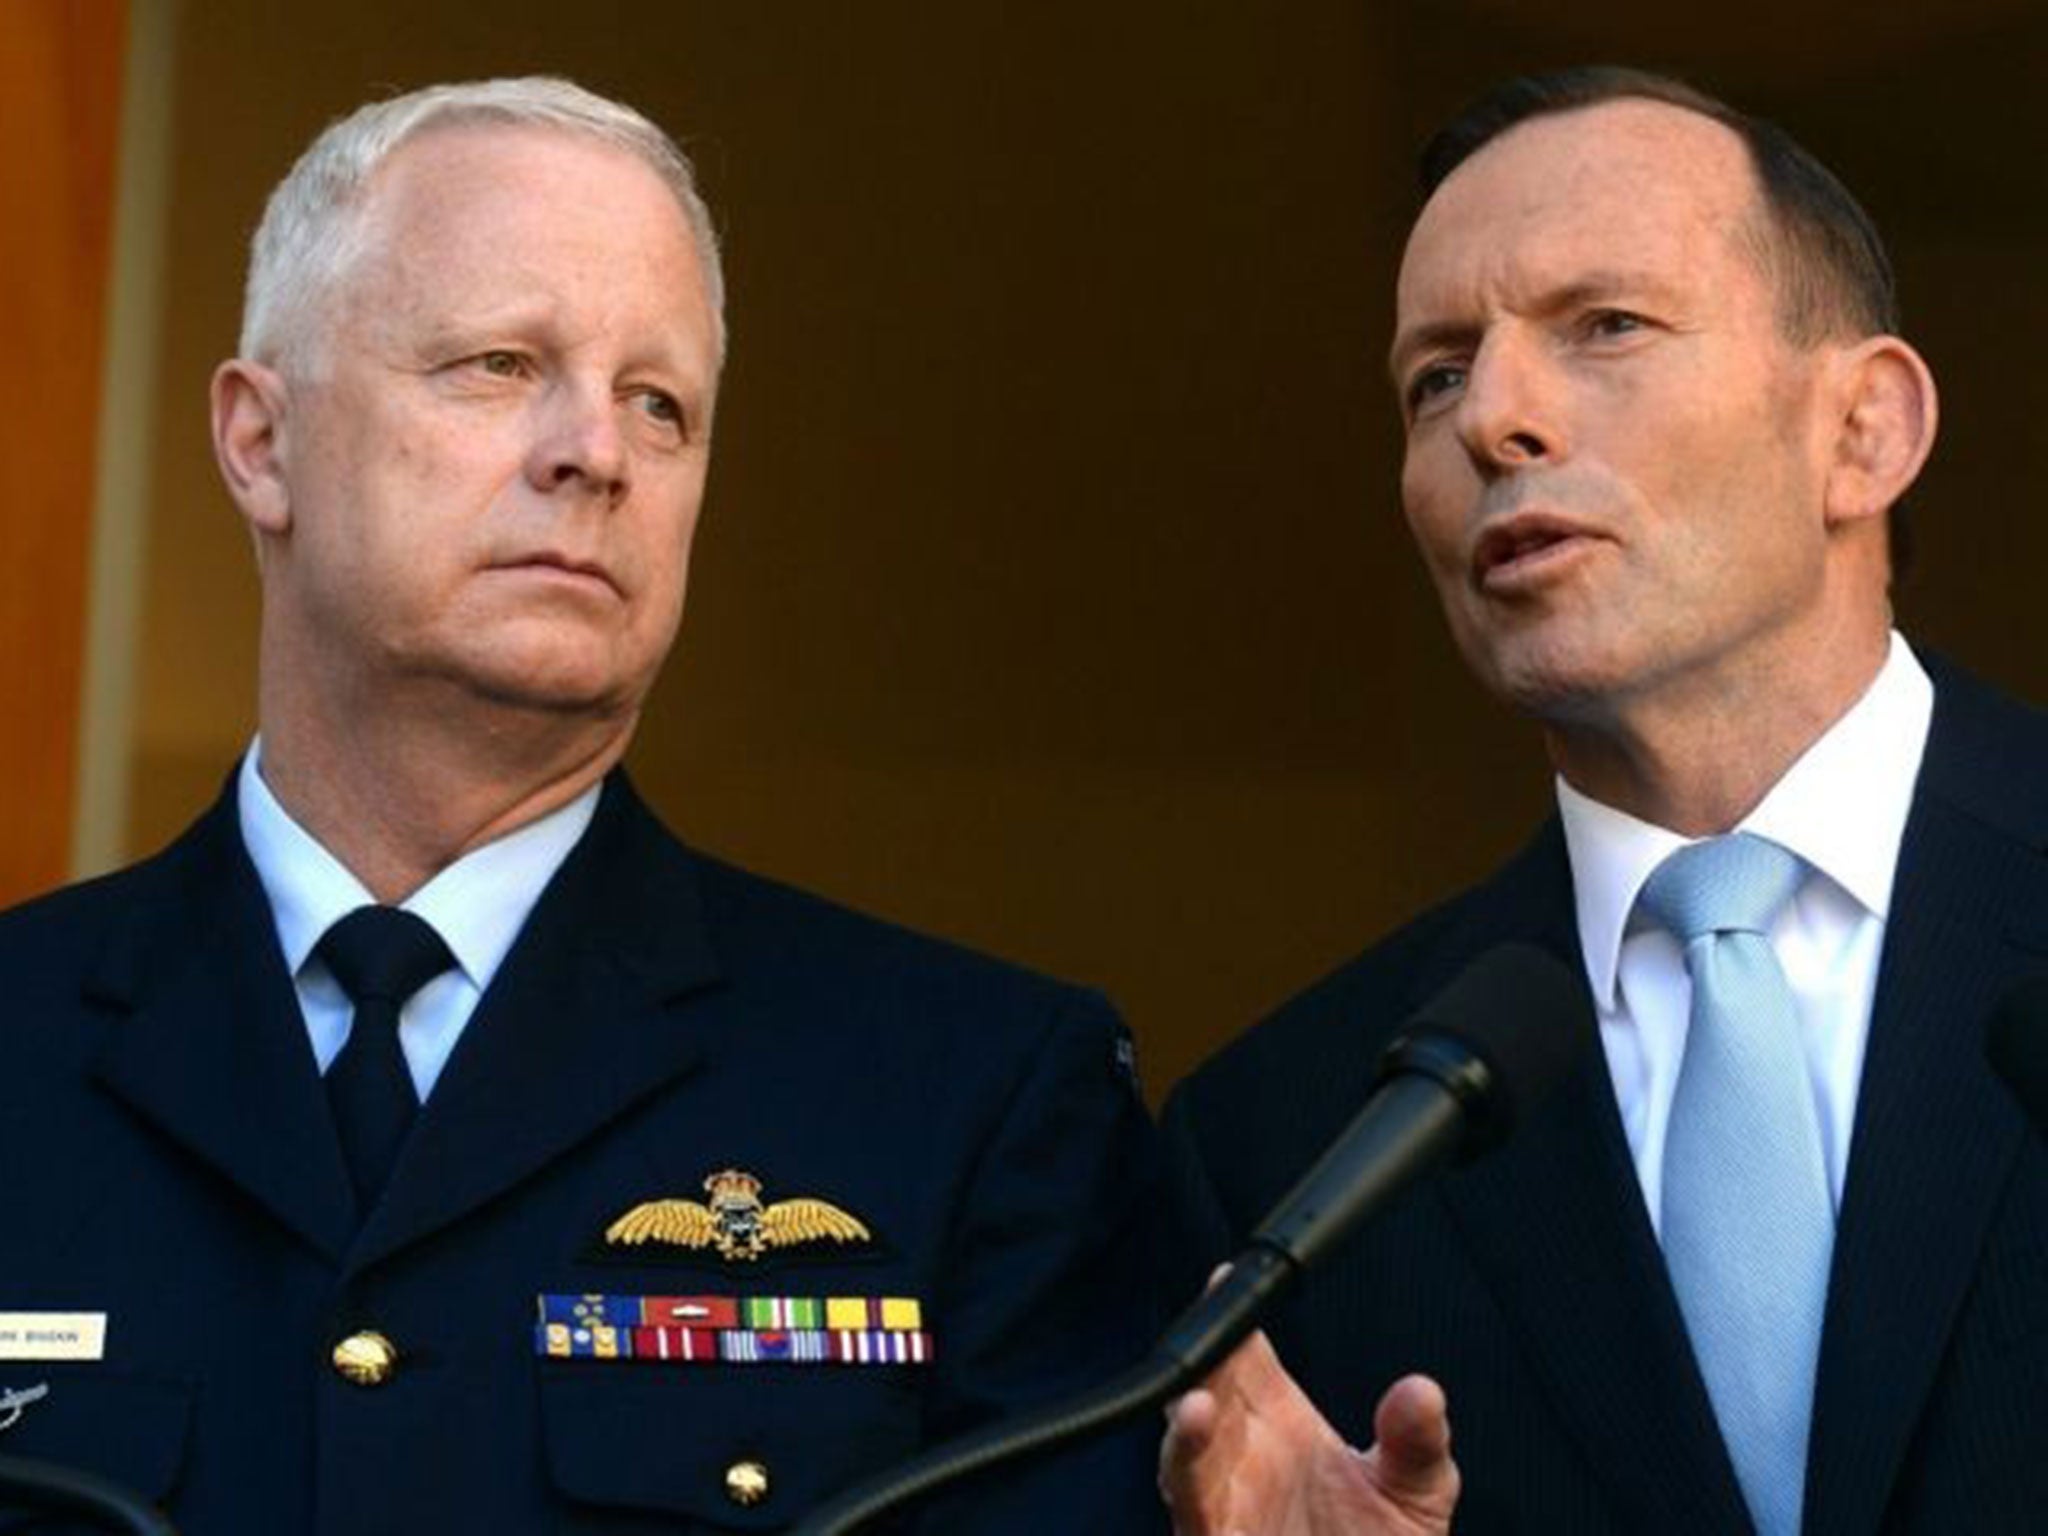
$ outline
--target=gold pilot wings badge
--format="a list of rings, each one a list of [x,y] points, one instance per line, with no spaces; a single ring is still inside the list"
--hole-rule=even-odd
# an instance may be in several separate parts
[[[635,1206],[605,1229],[605,1243],[610,1246],[638,1246],[652,1241],[697,1250],[712,1248],[727,1261],[752,1262],[769,1250],[822,1242],[863,1243],[873,1240],[869,1228],[852,1214],[822,1199],[803,1197],[767,1203],[760,1199],[761,1179],[741,1170],[729,1168],[710,1174],[703,1182],[708,1204],[684,1198],[658,1199]]]

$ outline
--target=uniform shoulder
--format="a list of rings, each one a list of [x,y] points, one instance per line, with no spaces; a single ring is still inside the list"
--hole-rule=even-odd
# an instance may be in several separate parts
[[[1024,1082],[1136,1083],[1136,1060],[1130,1034],[1102,993],[860,911],[836,901],[691,850],[706,932],[735,1002],[750,1017],[760,1015],[794,1049],[858,1039],[878,1059],[915,1064],[916,1074],[948,1083],[964,1102],[983,1092],[1006,1096]]]
[[[1097,992],[852,907],[693,849],[692,854],[711,940],[726,963],[750,970],[769,968],[809,978],[812,985],[835,988],[848,1009],[890,1009],[900,1018],[974,1018],[978,1028],[1043,1029],[1049,1025],[1096,1028],[1112,1015],[1105,999]]]
[[[65,1074],[75,1071],[90,1040],[88,1001],[112,978],[133,976],[131,938],[140,916],[152,910],[177,910],[176,894],[154,861],[56,889],[0,913],[0,1032],[8,1041],[12,1091],[32,1096],[46,1092],[52,1068]]]
[[[141,904],[157,899],[158,880],[154,860],[44,892],[0,912],[0,975],[11,974],[19,961],[28,960],[47,966],[62,957],[102,942],[108,925]]]
[[[24,962],[47,969],[77,950],[102,943],[113,928],[135,926],[135,920],[159,912],[190,918],[196,902],[214,893],[232,871],[239,844],[231,801],[223,797],[165,846],[132,864],[43,893],[0,913],[0,980],[17,975]]]

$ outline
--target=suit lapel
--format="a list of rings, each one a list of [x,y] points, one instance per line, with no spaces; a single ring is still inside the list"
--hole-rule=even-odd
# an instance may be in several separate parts
[[[1589,1049],[1559,1093],[1533,1117],[1506,1151],[1442,1182],[1442,1199],[1562,1421],[1586,1451],[1586,1463],[1610,1486],[1623,1519],[1665,1532],[1725,1533],[1747,1529],[1748,1518],[1697,1370],[1640,1193],[1602,1052]],[[1474,919],[1475,938],[1459,952],[1471,954],[1485,941],[1521,935],[1540,943],[1582,976],[1568,863],[1559,826],[1553,821],[1533,848],[1508,869]]]
[[[677,998],[715,982],[718,974],[689,857],[654,821],[620,776],[613,776],[589,831],[551,882],[466,1029],[394,1170],[390,1186],[347,1257],[353,1272],[444,1226],[530,1175],[687,1069],[697,1053],[693,1034],[670,1006]]]
[[[218,1170],[322,1254],[338,1258],[353,1226],[353,1197],[266,899],[240,840],[232,789],[156,864],[85,980],[88,1006],[111,1016],[92,1068],[100,1081],[173,1142]]]
[[[2016,764],[2039,761],[1985,735],[2016,715],[1981,698],[1974,686],[1939,671],[1935,726],[1902,846],[1860,1091],[1821,1356],[1809,1466],[1808,1532],[1862,1532],[1877,1529],[1943,1355],[2009,1165],[2024,1144],[2025,1127],[1982,1061],[1983,1026],[1992,1003],[2022,971],[2039,967],[2048,931],[2048,865],[2041,859],[2042,827],[2027,825],[2010,790]]]

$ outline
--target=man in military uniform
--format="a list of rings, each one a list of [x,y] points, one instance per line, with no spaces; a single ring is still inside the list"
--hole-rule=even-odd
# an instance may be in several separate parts
[[[324,132],[274,193],[254,245],[241,350],[213,379],[213,437],[225,483],[254,537],[263,596],[258,736],[215,807],[164,854],[0,918],[7,1070],[0,1076],[9,1212],[0,1240],[0,1390],[31,1392],[0,1450],[89,1468],[133,1486],[198,1534],[766,1530],[929,1442],[1060,1394],[1126,1362],[1152,1330],[1146,1233],[1155,1151],[1100,1000],[840,910],[685,849],[661,827],[617,768],[678,625],[724,350],[719,251],[686,161],[644,117],[560,81],[442,86],[367,107]],[[925,1514],[929,1529],[1141,1531],[1154,1517],[1146,1446],[1129,1438],[1060,1458]]]

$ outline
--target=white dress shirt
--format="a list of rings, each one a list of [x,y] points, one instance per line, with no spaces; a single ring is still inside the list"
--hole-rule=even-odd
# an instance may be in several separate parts
[[[400,905],[433,925],[458,964],[420,989],[400,1011],[399,1038],[421,1103],[426,1101],[469,1019],[550,879],[589,825],[601,790],[596,785],[566,806],[468,853],[442,870]],[[314,948],[333,922],[376,899],[359,880],[287,813],[262,780],[260,737],[245,755],[238,778],[238,811],[242,835],[269,901],[284,959],[294,983],[318,1069],[324,1074],[348,1037],[353,1006]]]
[[[1894,632],[1885,664],[1862,698],[1799,758],[1738,828],[1782,844],[1810,865],[1810,873],[1769,934],[1798,1006],[1831,1194],[1839,1212],[1872,1002],[1899,847],[1927,737],[1933,702],[1932,684],[1902,638]],[[1569,853],[1584,963],[1598,1014],[1601,1039],[1636,1170],[1653,1224],[1660,1223],[1663,1151],[1672,1100],[1687,1037],[1691,988],[1680,943],[1634,909],[1641,887],[1664,858],[1690,840],[1595,801],[1558,779],[1556,788]]]

